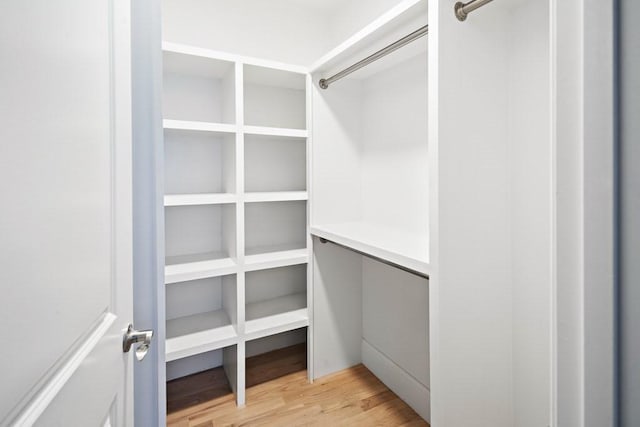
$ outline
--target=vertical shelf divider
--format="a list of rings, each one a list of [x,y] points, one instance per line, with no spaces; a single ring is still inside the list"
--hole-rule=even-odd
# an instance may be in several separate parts
[[[308,379],[312,384],[314,376],[313,367],[313,316],[313,242],[310,230],[312,206],[311,197],[308,197],[306,204],[307,205],[306,214],[307,218],[306,229],[306,247],[308,255],[307,272],[307,307],[309,322],[307,329],[307,375]],[[305,83],[306,99],[306,129],[308,133],[306,140],[306,188],[307,194],[311,195],[312,177],[312,135],[311,131],[312,127],[312,104],[313,80],[311,75],[307,74]]]
[[[239,267],[236,284],[238,322],[237,331],[240,338],[237,345],[237,382],[236,401],[238,406],[245,406],[246,375],[245,368],[245,342],[243,338],[245,333],[245,259],[245,204],[244,200],[245,186],[244,180],[245,174],[244,169],[245,165],[244,146],[244,74],[243,69],[245,65],[241,62],[235,62],[235,114],[237,127],[236,134],[236,162],[235,166],[236,176],[236,189],[238,196],[236,208],[236,216],[237,262]]]

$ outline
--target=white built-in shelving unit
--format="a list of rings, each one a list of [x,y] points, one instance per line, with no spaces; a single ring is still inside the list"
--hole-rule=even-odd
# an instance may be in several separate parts
[[[554,34],[558,1],[497,0],[482,6],[461,23],[454,15],[455,0],[309,1],[280,2],[278,8],[259,0],[246,0],[241,7],[228,7],[225,1],[165,1],[166,37],[309,65],[294,66],[165,42],[165,97],[167,361],[169,379],[222,364],[241,405],[244,401],[244,358],[307,338],[307,367],[310,380],[362,363],[432,425],[552,425],[555,216],[558,190],[554,177],[556,158],[555,97],[557,55]],[[318,83],[428,24],[429,34],[321,89]]]
[[[303,68],[170,43],[164,43],[163,113],[165,158],[165,219],[166,355],[168,379],[223,364],[239,405],[244,404],[244,362],[247,342],[260,338],[260,351],[278,348],[302,336],[296,331],[309,326],[310,311],[309,296],[308,168],[307,86],[311,80]]]

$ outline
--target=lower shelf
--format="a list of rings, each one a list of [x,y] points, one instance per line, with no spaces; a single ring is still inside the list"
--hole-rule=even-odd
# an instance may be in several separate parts
[[[223,309],[210,312],[197,314],[174,319],[167,321],[166,330],[166,362],[221,348],[237,343],[238,335],[227,314]]]
[[[309,320],[307,306],[307,297],[306,293],[297,293],[246,305],[245,315],[246,313],[245,333],[246,339],[250,340],[266,336],[301,328],[309,325]]]

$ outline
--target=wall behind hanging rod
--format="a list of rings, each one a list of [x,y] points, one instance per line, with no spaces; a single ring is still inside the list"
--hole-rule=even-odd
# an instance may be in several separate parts
[[[339,72],[328,78],[319,80],[319,86],[323,89],[327,89],[330,84],[377,60],[402,47],[420,38],[428,33],[428,25],[426,25],[378,51],[358,62]]]
[[[454,7],[455,15],[459,21],[465,21],[469,13],[489,3],[494,0],[473,0],[466,3],[457,2]]]

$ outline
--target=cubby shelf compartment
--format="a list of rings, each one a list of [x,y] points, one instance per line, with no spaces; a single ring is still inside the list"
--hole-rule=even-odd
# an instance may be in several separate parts
[[[304,327],[309,325],[306,293],[297,293],[246,305],[246,314],[245,333],[246,339],[253,339],[276,334]]]
[[[238,343],[238,335],[224,309],[168,320],[166,326],[166,362],[218,349]]]
[[[305,247],[302,249],[284,250],[250,255],[245,255],[245,271],[252,271],[272,268],[303,264],[307,263],[309,258],[308,251]]]
[[[222,252],[212,252],[208,253],[167,257],[165,268],[165,283],[169,284],[192,280],[215,277],[237,273],[238,269],[236,262],[232,259],[227,257]]]
[[[306,129],[306,74],[292,72],[273,68],[244,64],[243,81],[244,107],[244,123],[251,126],[297,129]]]
[[[308,193],[305,191],[284,191],[280,192],[257,192],[245,193],[244,200],[249,203],[256,202],[267,202],[290,201],[301,201],[308,200]]]
[[[168,207],[175,206],[207,205],[210,204],[226,204],[235,203],[237,200],[237,195],[230,193],[204,193],[202,194],[170,194],[164,196],[164,206]]]
[[[347,222],[338,224],[328,224],[311,226],[310,231],[312,235],[332,241],[339,244],[427,275],[430,273],[429,254],[429,243],[428,236],[394,229],[380,225],[363,222]]]
[[[163,122],[163,129],[202,132],[208,132],[226,134],[231,134],[237,132],[237,126],[232,124],[205,122],[199,121],[177,120],[164,119]]]

